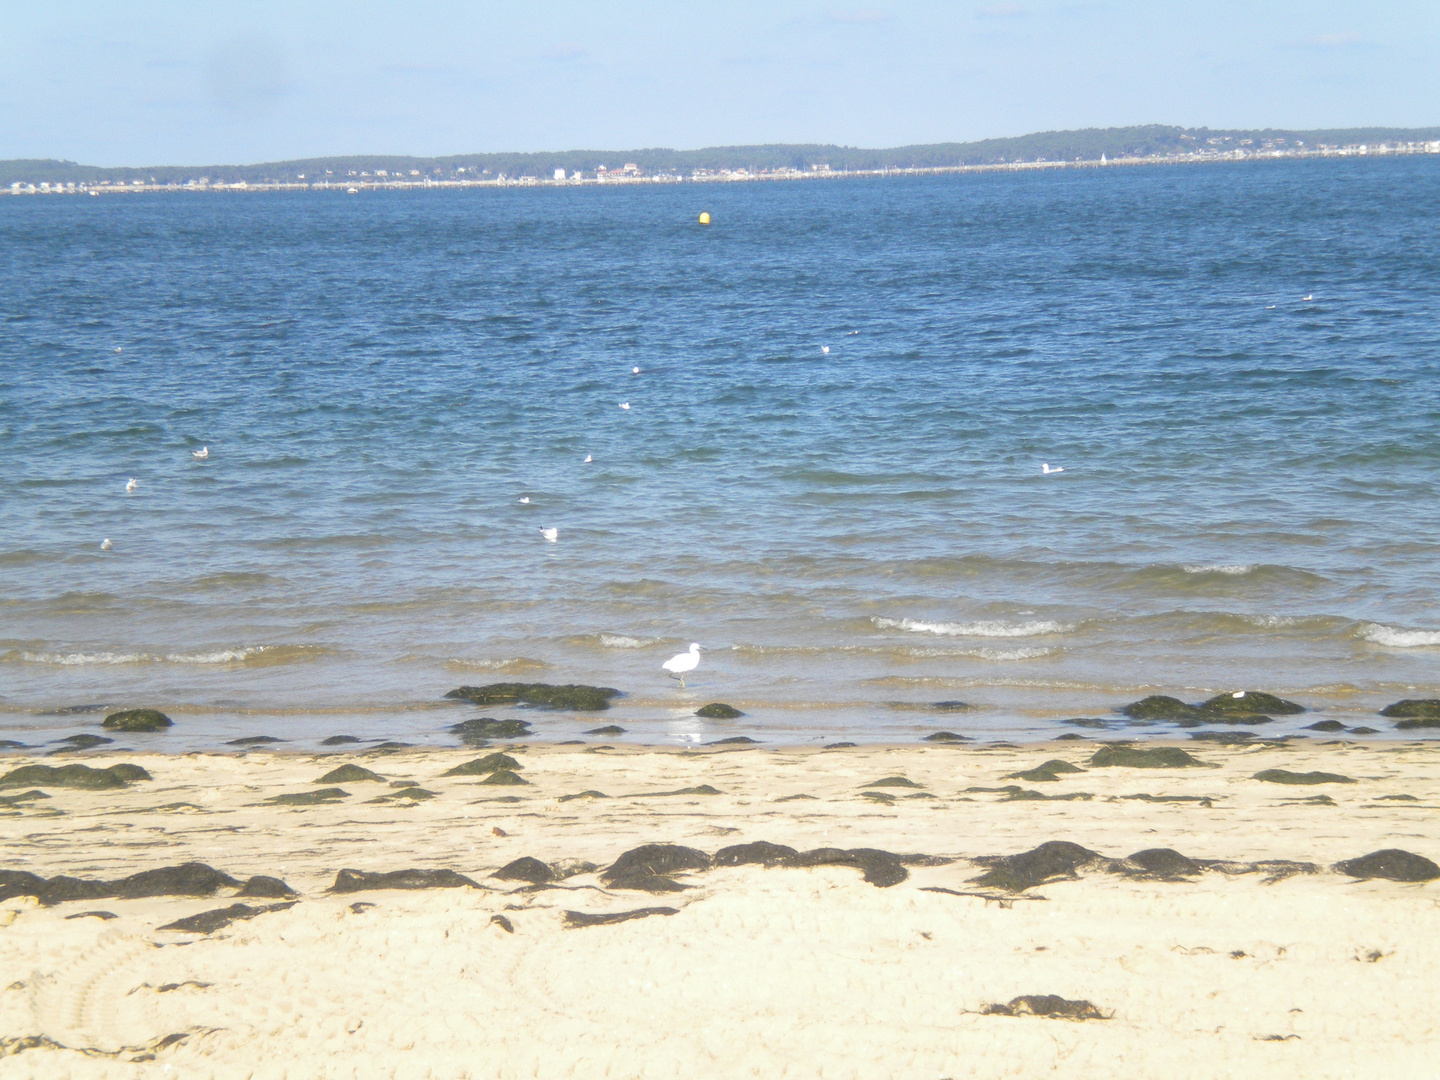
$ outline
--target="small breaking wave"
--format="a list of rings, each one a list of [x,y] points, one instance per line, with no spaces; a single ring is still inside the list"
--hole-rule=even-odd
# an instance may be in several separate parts
[[[1440,646],[1440,631],[1432,630],[1414,630],[1392,627],[1381,624],[1367,623],[1360,628],[1359,635],[1363,639],[1382,646],[1394,648],[1411,648],[1431,646]]]
[[[1228,576],[1239,576],[1252,573],[1259,569],[1259,564],[1182,564],[1181,569],[1188,574],[1216,574]]]
[[[444,663],[445,669],[459,673],[479,671],[506,674],[520,674],[548,669],[551,665],[541,659],[525,657],[515,657],[502,659],[471,659],[455,658],[447,659]]]
[[[50,652],[13,649],[0,656],[0,662],[21,663],[67,667],[168,664],[183,665],[229,665],[249,667],[264,667],[310,661],[326,655],[334,655],[333,651],[319,646],[295,645],[275,645],[219,649],[211,651],[162,653],[101,651],[91,652]]]
[[[899,629],[917,633],[921,632],[944,636],[958,636],[1004,638],[1027,637],[1070,632],[1075,629],[1075,625],[1062,623],[1052,620],[1034,620],[1023,622],[1006,622],[995,620],[985,620],[967,623],[933,622],[909,619],[895,619],[875,617],[873,621],[880,629]]]

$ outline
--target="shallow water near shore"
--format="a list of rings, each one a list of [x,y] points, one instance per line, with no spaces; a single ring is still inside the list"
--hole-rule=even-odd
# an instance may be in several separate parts
[[[600,683],[628,694],[594,718],[524,712],[546,739],[618,722],[633,740],[698,743],[743,733],[775,743],[914,740],[942,728],[983,738],[1041,739],[1151,692],[1196,700],[1239,686],[1275,691],[1315,711],[1268,725],[1268,737],[1329,717],[1388,730],[1374,711],[1397,698],[1440,696],[1440,347],[1440,160],[1409,158],[658,189],[162,196],[89,200],[6,199],[0,209],[0,463],[0,736],[30,742],[96,724],[96,713],[53,714],[80,705],[154,705],[180,721],[166,736],[127,736],[125,744],[193,748],[264,733],[307,747],[329,734],[431,742],[472,712],[438,699],[453,686],[505,680]],[[708,649],[686,692],[664,678],[658,664],[693,640]],[[721,699],[748,714],[737,721],[698,721],[694,708]],[[926,708],[951,699],[976,706],[961,713]]]

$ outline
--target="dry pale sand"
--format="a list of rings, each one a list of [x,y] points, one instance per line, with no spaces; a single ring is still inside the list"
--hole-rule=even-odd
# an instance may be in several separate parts
[[[229,888],[208,897],[40,903],[16,896],[0,905],[0,1077],[907,1077],[1386,1077],[1435,1075],[1440,1011],[1440,882],[1358,881],[1327,868],[1336,861],[1391,847],[1440,858],[1440,749],[1423,743],[1190,749],[1216,768],[1103,768],[1020,786],[1049,795],[1089,791],[1091,800],[1004,801],[1002,776],[1055,756],[1083,765],[1094,746],[1061,742],[1048,747],[670,751],[539,746],[516,752],[529,786],[501,787],[439,775],[477,752],[432,750],[375,756],[111,755],[143,765],[155,778],[115,793],[50,789],[51,798],[3,807],[3,869],[107,879],[196,859],[233,875],[278,875],[300,892],[299,902],[206,934],[159,930],[163,923],[236,903]],[[690,889],[661,895],[606,887],[590,872],[539,890],[489,876],[517,857],[607,864],[637,844],[675,842],[707,851],[754,840],[949,856],[888,888],[865,883],[856,867],[731,867],[677,875]],[[1209,871],[1189,881],[1146,880],[1096,868],[1001,901],[977,895],[975,857],[1018,853],[1059,838],[1113,857],[1165,846],[1197,859],[1301,861],[1321,867],[1268,883],[1267,874]],[[350,799],[297,809],[261,803],[275,794],[315,789],[314,779],[348,759],[438,793],[416,804],[369,801],[399,790],[377,782],[342,784]],[[329,894],[339,869],[386,870],[452,868],[480,887]],[[1083,1021],[983,1014],[987,1005],[1035,993],[1090,1001],[1109,1018]],[[1266,767],[1346,773],[1359,783],[1287,788],[1250,778]],[[567,930],[564,911],[614,912],[668,905],[678,913]],[[864,796],[863,784],[898,774],[924,787],[889,787],[891,804]],[[1135,794],[1208,796],[1212,803],[1129,800]],[[704,784],[721,795],[650,795]],[[586,789],[611,796],[560,801]]]

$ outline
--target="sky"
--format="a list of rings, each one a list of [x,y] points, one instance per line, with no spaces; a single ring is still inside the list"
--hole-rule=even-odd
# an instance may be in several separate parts
[[[1220,128],[1440,125],[1440,3],[1435,0],[974,0],[860,0],[857,4],[768,0],[460,2],[456,0],[235,0],[221,5],[172,0],[0,0],[0,158],[60,158],[101,165],[249,163],[353,152],[435,155],[476,152],[707,146],[784,142],[883,147],[1017,135],[1043,130],[1163,123]]]

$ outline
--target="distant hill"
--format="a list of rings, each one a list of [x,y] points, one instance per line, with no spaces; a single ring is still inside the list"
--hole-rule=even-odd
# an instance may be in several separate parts
[[[697,170],[766,172],[827,166],[835,171],[933,168],[1043,161],[1097,161],[1101,158],[1156,158],[1247,150],[1303,150],[1440,140],[1440,128],[1370,128],[1315,130],[1228,130],[1150,125],[1132,127],[1043,132],[1018,137],[876,149],[814,144],[781,144],[678,150],[659,148],[624,151],[582,150],[528,153],[465,154],[428,158],[392,155],[339,156],[247,165],[168,166],[110,168],[57,160],[0,160],[0,186],[20,183],[112,183],[181,184],[206,178],[212,183],[336,182],[365,174],[403,180],[425,177],[551,177],[555,169],[591,174],[602,168],[617,173],[629,165],[644,174],[689,175]]]

